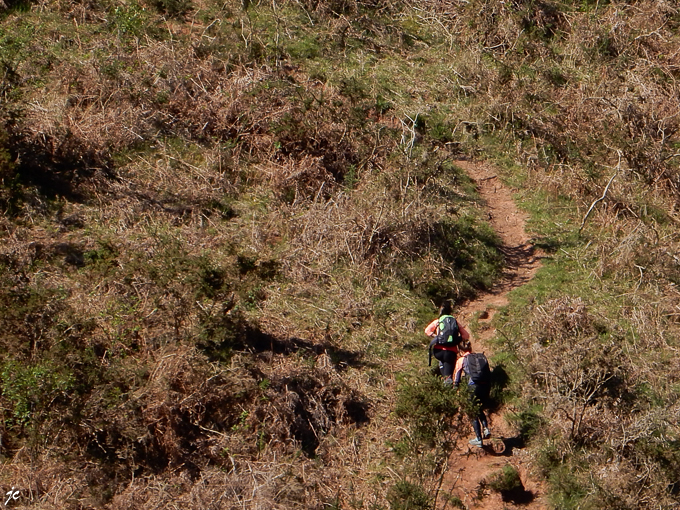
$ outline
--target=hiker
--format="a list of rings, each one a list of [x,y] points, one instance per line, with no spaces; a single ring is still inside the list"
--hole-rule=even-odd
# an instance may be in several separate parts
[[[440,373],[444,378],[444,385],[452,385],[454,379],[452,379],[458,351],[458,344],[462,341],[468,341],[470,336],[467,330],[458,323],[456,319],[452,316],[453,308],[451,301],[447,300],[441,306],[439,312],[439,317],[431,322],[425,329],[425,334],[433,338],[429,345],[429,363],[431,366],[431,359],[433,355],[439,362]]]
[[[468,340],[460,344],[459,351],[461,355],[456,364],[454,375],[454,388],[458,388],[462,376],[464,372],[468,377],[468,382],[472,403],[481,405],[476,415],[471,416],[472,425],[476,438],[469,441],[470,444],[481,448],[483,445],[483,439],[488,439],[491,434],[488,425],[487,417],[484,412],[484,408],[488,406],[487,402],[490,392],[490,382],[491,382],[489,365],[486,356],[482,353],[473,353],[471,344]]]

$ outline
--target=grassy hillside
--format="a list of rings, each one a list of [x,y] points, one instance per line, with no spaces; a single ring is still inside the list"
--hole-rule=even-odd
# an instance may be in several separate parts
[[[21,503],[37,508],[324,508],[431,508],[438,471],[455,434],[460,404],[427,374],[423,328],[444,297],[460,302],[493,285],[504,262],[469,178],[454,164],[461,157],[494,161],[530,215],[535,244],[549,255],[535,280],[515,293],[512,304],[498,320],[498,359],[512,377],[503,397],[535,461],[537,475],[546,478],[556,508],[672,508],[678,504],[678,335],[680,311],[678,85],[680,73],[680,13],[670,4],[655,2],[366,2],[229,2],[162,0],[155,2],[6,2],[0,14],[0,205],[3,209],[0,257],[0,357],[2,486],[22,488]]]

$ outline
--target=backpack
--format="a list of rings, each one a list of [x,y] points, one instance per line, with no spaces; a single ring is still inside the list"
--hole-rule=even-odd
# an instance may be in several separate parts
[[[483,353],[471,353],[466,356],[467,364],[467,370],[469,378],[476,384],[489,384],[491,379],[490,380],[491,373],[488,360]]]
[[[453,346],[457,346],[462,340],[457,321],[452,315],[441,315],[438,320],[436,342],[438,345]]]

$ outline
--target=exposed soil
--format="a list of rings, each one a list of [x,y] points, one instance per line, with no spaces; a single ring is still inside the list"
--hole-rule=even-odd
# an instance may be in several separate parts
[[[470,425],[469,436],[460,442],[449,459],[449,468],[442,482],[437,508],[454,508],[445,495],[457,496],[468,509],[484,510],[513,509],[539,510],[547,508],[544,488],[537,482],[529,477],[528,461],[512,429],[503,418],[504,409],[488,416],[494,442],[487,441],[484,448],[471,447],[467,441],[475,436]],[[526,215],[519,210],[512,199],[512,191],[502,184],[493,168],[483,163],[458,161],[457,165],[465,170],[476,183],[479,193],[486,203],[489,221],[501,238],[506,261],[506,269],[502,278],[492,290],[465,304],[459,309],[458,314],[462,324],[467,326],[478,313],[480,328],[473,336],[473,349],[492,355],[488,340],[494,336],[495,331],[490,323],[496,311],[508,303],[507,293],[532,279],[540,264],[540,256],[531,244],[525,229]],[[485,486],[491,475],[498,472],[508,464],[513,465],[519,473],[525,490],[502,496]],[[501,454],[494,451],[493,443],[500,449],[505,449]]]

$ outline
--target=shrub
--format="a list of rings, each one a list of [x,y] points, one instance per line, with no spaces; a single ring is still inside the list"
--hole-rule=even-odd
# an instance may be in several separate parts
[[[432,500],[425,491],[422,486],[403,480],[401,480],[389,489],[387,496],[391,510],[430,510],[434,507]]]
[[[566,464],[558,467],[552,471],[549,477],[550,492],[549,496],[550,500],[556,508],[567,510],[574,510],[583,508],[582,504],[584,499],[587,495],[587,489],[581,480],[572,472],[572,468]]]
[[[439,443],[449,444],[448,433],[455,424],[455,419],[469,403],[462,391],[456,392],[451,388],[443,385],[441,379],[431,374],[424,376],[412,376],[401,381],[395,406],[395,414],[406,421],[409,425],[415,440],[432,445]]]
[[[541,415],[541,410],[539,406],[527,406],[525,409],[521,409],[514,413],[507,413],[506,418],[515,425],[519,432],[520,439],[527,441],[539,433],[546,424],[546,419]]]
[[[491,475],[486,482],[489,488],[496,492],[500,493],[503,501],[511,501],[517,503],[524,503],[532,499],[533,495],[527,491],[525,489],[519,474],[515,467],[510,464],[508,464],[499,471]]]
[[[519,487],[523,487],[519,474],[515,468],[509,464],[502,468],[502,470],[491,475],[487,483],[492,490],[499,492],[506,492],[515,490]]]
[[[541,307],[537,311],[540,318],[533,326],[539,328],[531,336],[540,341],[524,351],[523,356],[534,385],[527,393],[534,393],[543,402],[547,417],[551,418],[553,425],[559,427],[564,435],[572,440],[596,444],[610,432],[609,413],[616,413],[621,401],[629,398],[631,373],[621,363],[623,346],[609,338],[600,338],[591,316],[580,300],[569,300],[565,298],[547,303],[545,309]]]
[[[64,301],[66,294],[62,289],[53,289],[32,282],[26,278],[17,278],[10,274],[9,268],[4,268],[0,264],[0,270],[5,269],[0,276],[0,327],[3,332],[0,341],[5,356],[21,359],[27,359],[50,348],[52,343],[58,338],[57,324],[59,316],[66,308]]]
[[[149,15],[145,10],[135,2],[125,6],[117,6],[113,11],[110,22],[120,34],[131,37],[141,37],[145,34],[148,21]]]
[[[15,423],[23,427],[31,423],[35,426],[42,421],[51,410],[51,406],[59,399],[64,399],[73,387],[74,380],[72,375],[62,367],[56,366],[48,362],[43,362],[32,365],[20,363],[9,359],[2,366],[0,373],[3,388],[2,395],[12,403],[12,415]]]

